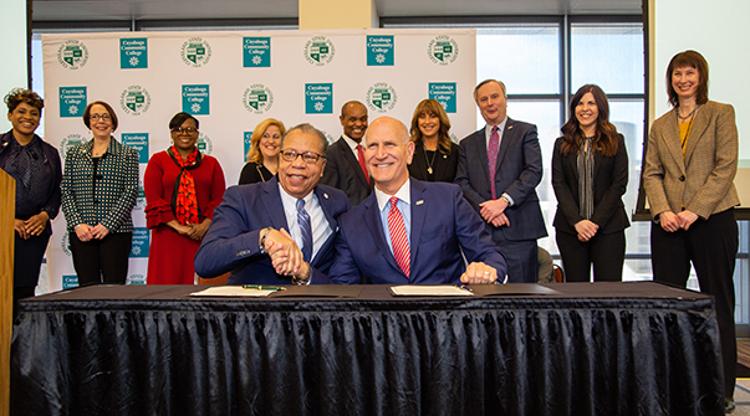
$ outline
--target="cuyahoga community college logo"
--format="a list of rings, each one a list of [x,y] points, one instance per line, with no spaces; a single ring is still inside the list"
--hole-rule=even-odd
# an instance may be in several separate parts
[[[377,83],[368,89],[366,100],[369,108],[374,111],[379,112],[386,112],[392,110],[396,104],[397,98],[396,93],[393,87],[386,83]]]
[[[431,60],[436,63],[443,65],[447,65],[455,61],[459,52],[458,45],[454,39],[446,35],[442,35],[436,37],[431,40],[428,46],[428,53]]]
[[[313,65],[322,66],[331,62],[335,54],[335,48],[331,40],[324,36],[315,36],[306,43],[304,52],[306,60]]]
[[[60,143],[59,148],[61,151],[63,159],[66,157],[69,150],[79,144],[83,142],[84,140],[83,136],[76,134],[70,134],[62,139]]]
[[[58,50],[57,57],[59,62],[64,68],[76,70],[84,66],[88,59],[88,51],[85,45],[81,41],[75,40],[68,40],[63,43]]]
[[[188,65],[196,67],[201,67],[209,62],[211,55],[211,48],[208,42],[199,37],[195,37],[189,39],[183,43],[181,50],[181,55],[184,62]]]
[[[127,114],[136,115],[140,115],[146,112],[149,108],[151,100],[150,95],[146,89],[138,85],[131,85],[121,93],[120,101],[121,107]]]
[[[262,84],[253,84],[246,89],[243,95],[243,102],[246,109],[251,112],[261,114],[271,109],[273,102],[273,96],[271,90]]]
[[[208,155],[212,154],[213,146],[212,141],[209,136],[201,132],[199,135],[196,146],[200,152]]]

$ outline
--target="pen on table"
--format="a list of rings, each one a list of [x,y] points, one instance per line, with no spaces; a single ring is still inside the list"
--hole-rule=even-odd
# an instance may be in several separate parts
[[[266,290],[275,291],[280,291],[285,290],[285,288],[280,286],[260,285],[251,284],[247,284],[242,286],[243,288],[248,289]]]

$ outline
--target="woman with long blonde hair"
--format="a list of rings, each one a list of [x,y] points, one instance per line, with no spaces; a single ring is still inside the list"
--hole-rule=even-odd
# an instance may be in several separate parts
[[[286,130],[284,125],[281,121],[272,118],[268,118],[261,121],[254,129],[251,138],[250,150],[247,155],[247,163],[242,169],[239,181],[240,185],[267,181],[276,175],[278,167],[281,139]]]

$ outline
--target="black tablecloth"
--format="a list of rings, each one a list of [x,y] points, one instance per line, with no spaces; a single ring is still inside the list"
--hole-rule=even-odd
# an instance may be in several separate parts
[[[103,286],[83,288],[22,301],[14,329],[12,349],[12,410],[14,415],[321,415],[333,414],[372,415],[698,415],[723,413],[723,392],[718,331],[711,297],[651,283],[549,285],[556,292],[546,295],[508,295],[465,298],[394,298],[385,286],[354,286],[339,298],[295,298],[314,288],[291,288],[281,297],[266,299],[188,298],[200,288],[185,286]],[[475,288],[476,295],[488,294],[488,289]]]

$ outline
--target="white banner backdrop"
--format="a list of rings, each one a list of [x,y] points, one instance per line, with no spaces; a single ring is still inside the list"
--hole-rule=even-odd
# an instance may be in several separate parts
[[[475,130],[476,114],[472,93],[476,81],[475,30],[385,30],[308,32],[292,31],[245,32],[235,31],[194,32],[143,32],[43,35],[45,118],[45,139],[59,148],[62,156],[74,144],[91,139],[81,117],[87,103],[102,99],[113,106],[120,121],[115,137],[140,151],[141,179],[149,156],[170,146],[168,122],[175,113],[185,110],[200,119],[199,148],[219,159],[229,185],[237,183],[254,125],[268,117],[280,118],[288,128],[302,122],[308,122],[325,132],[330,142],[336,141],[342,132],[338,116],[344,102],[357,99],[368,106],[370,121],[383,113],[398,118],[408,125],[416,104],[424,98],[435,98],[445,106],[451,121],[454,140]],[[47,254],[47,279],[41,279],[37,292],[44,293],[78,285],[69,250],[64,217],[61,213],[53,223],[54,232]],[[133,219],[136,228],[129,266],[129,283],[144,284],[148,257],[149,233],[145,226],[143,193],[141,188]]]

